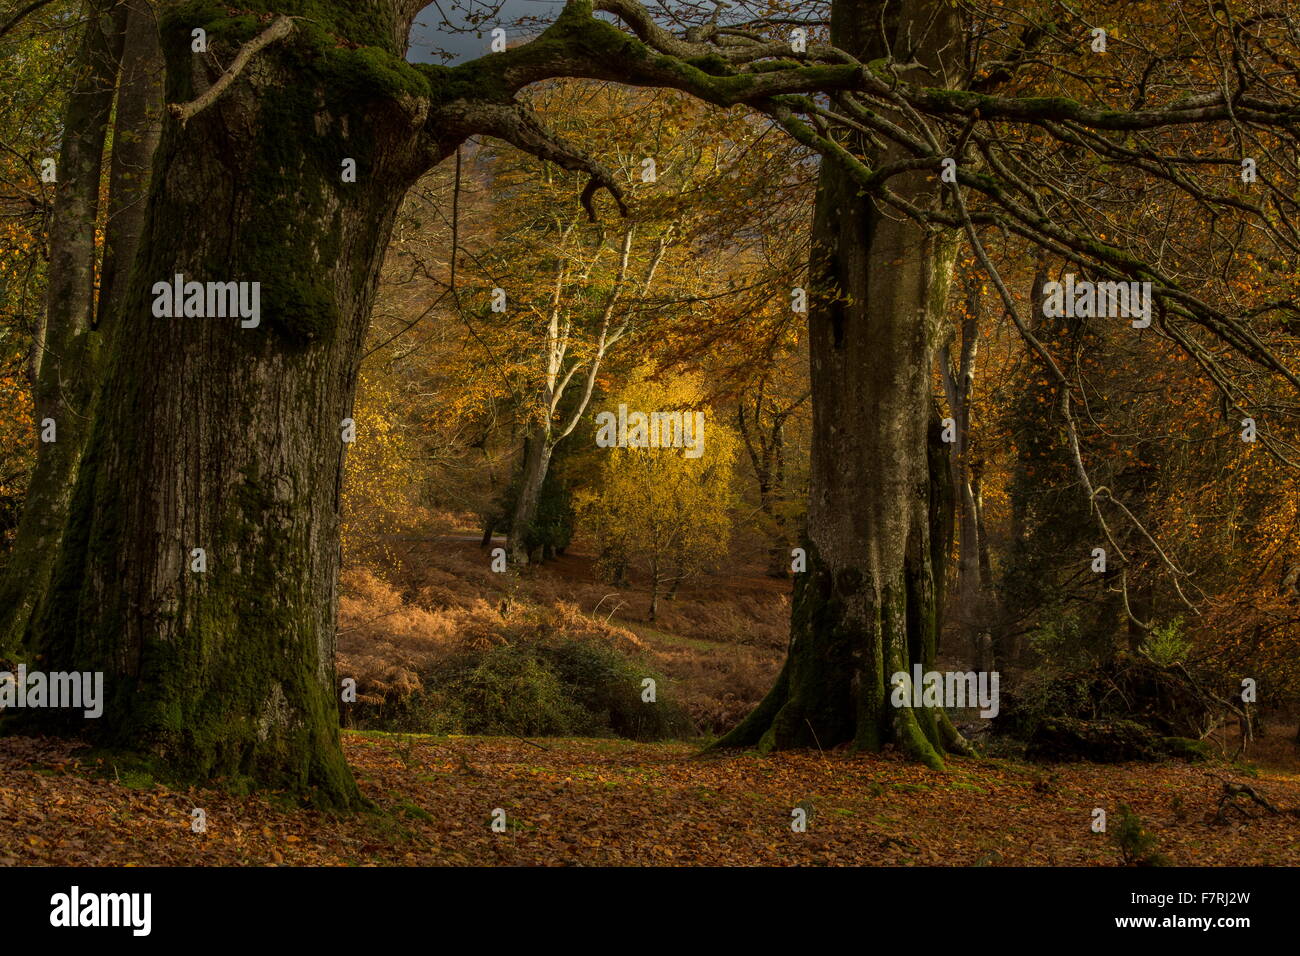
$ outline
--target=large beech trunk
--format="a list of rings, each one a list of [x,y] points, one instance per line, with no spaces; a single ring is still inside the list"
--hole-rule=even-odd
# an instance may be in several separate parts
[[[955,247],[953,235],[926,230],[894,213],[883,217],[839,165],[822,161],[814,221],[809,315],[813,425],[806,573],[796,575],[788,658],[775,686],[759,707],[718,745],[771,748],[828,747],[846,742],[871,751],[893,742],[933,766],[941,766],[943,751],[965,748],[940,709],[894,708],[890,702],[890,675],[917,663],[932,670],[938,610],[931,536],[932,507],[943,499],[931,482],[947,477],[943,454],[930,454],[932,342],[943,315]],[[946,15],[929,3],[904,4],[893,53],[902,61],[908,28],[929,38],[920,60],[946,40]],[[850,4],[836,4],[832,41],[865,59],[878,55],[870,35],[876,21]],[[933,173],[910,173],[890,181],[891,189],[923,207],[935,201],[940,187]],[[915,28],[935,14],[928,33]]]
[[[159,148],[149,212],[129,282],[48,596],[32,626],[47,669],[104,670],[107,702],[99,720],[73,719],[100,744],[149,753],[174,774],[291,789],[328,806],[353,804],[357,790],[341,753],[334,663],[339,497],[345,446],[339,426],[350,413],[362,344],[384,249],[403,191],[430,160],[417,121],[389,98],[339,90],[293,67],[292,53],[269,47],[218,101],[185,124],[169,119]],[[245,329],[238,318],[155,318],[152,285],[180,274],[187,280],[260,282],[261,325]],[[212,81],[204,58],[191,57],[187,24],[164,35],[170,102],[185,102]],[[350,184],[340,176],[343,158],[355,158],[362,173]],[[193,570],[194,549],[203,549],[207,570]]]

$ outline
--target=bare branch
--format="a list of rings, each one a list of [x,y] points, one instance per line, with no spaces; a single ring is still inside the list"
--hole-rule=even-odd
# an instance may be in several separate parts
[[[461,100],[451,107],[468,129],[501,139],[533,155],[554,163],[567,170],[588,172],[592,179],[582,193],[582,204],[592,222],[598,221],[593,202],[595,192],[601,188],[608,190],[615,200],[622,215],[627,216],[628,210],[622,189],[612,173],[599,162],[544,128],[524,105],[517,102],[505,104],[472,102]]]
[[[293,20],[287,16],[278,16],[266,30],[243,45],[229,67],[204,93],[185,104],[168,104],[168,111],[177,118],[183,126],[198,113],[212,105],[239,75],[254,55],[270,44],[288,36],[294,29]]]

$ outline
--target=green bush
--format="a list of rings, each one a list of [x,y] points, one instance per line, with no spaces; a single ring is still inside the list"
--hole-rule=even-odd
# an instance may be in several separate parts
[[[1002,692],[1001,712],[995,723],[998,732],[1029,740],[1045,718],[1062,715],[1073,716],[1090,716],[1093,709],[1089,680],[1085,675],[1059,673],[1051,669],[1045,668],[1025,673],[1013,688]]]
[[[1111,832],[1111,840],[1118,849],[1124,864],[1134,866],[1165,866],[1170,864],[1168,858],[1158,851],[1156,838],[1146,830],[1137,814],[1128,805],[1120,804],[1118,812],[1118,824]]]
[[[360,728],[409,733],[422,733],[440,736],[462,732],[462,722],[455,702],[443,691],[434,689],[415,693],[376,705],[357,705],[355,709],[355,725]]]
[[[1191,641],[1182,634],[1182,618],[1176,618],[1165,625],[1153,627],[1144,644],[1145,653],[1156,663],[1163,666],[1168,666],[1185,659],[1191,647]]]
[[[1077,616],[1068,612],[1060,612],[1046,615],[1036,628],[1028,634],[1028,644],[1032,654],[1041,661],[1064,667],[1089,666],[1104,658],[1110,649],[1110,642],[1098,642],[1093,634],[1082,624]]]
[[[1099,665],[1063,672],[1045,667],[1023,673],[1012,687],[1002,691],[1000,713],[994,724],[996,732],[1029,740],[1047,718],[1063,717],[1085,722],[1122,720],[1138,722],[1161,737],[1184,737],[1199,739],[1212,716],[1212,709],[1192,678],[1183,669],[1165,666],[1146,656],[1118,653]]]
[[[642,701],[642,683],[647,676],[655,681],[658,697],[663,688],[663,680],[608,646],[588,641],[570,640],[541,648],[543,653],[572,697],[590,714],[596,727],[626,738],[641,740],[691,736],[695,730],[684,710],[669,701],[658,699],[653,703]]]
[[[1164,737],[1162,743],[1167,753],[1171,756],[1190,762],[1202,762],[1210,759],[1213,755],[1210,747],[1204,740],[1200,740],[1176,736]]]
[[[454,661],[441,684],[459,717],[464,732],[490,735],[514,733],[526,736],[560,736],[585,735],[595,732],[591,716],[576,700],[547,662],[521,645],[500,645],[479,656],[467,656]]]
[[[439,662],[430,673],[421,674],[422,689],[403,698],[361,710],[357,725],[370,729],[418,733],[541,736],[618,736],[639,740],[693,737],[698,733],[683,708],[664,698],[665,682],[659,675],[605,643],[589,639],[553,639],[530,633],[519,633],[516,640],[484,650],[467,650]],[[648,677],[656,681],[656,702],[642,701],[642,681]]]

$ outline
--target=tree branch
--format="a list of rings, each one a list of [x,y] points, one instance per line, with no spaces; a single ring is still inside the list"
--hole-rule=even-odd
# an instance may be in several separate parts
[[[467,129],[501,139],[535,156],[554,163],[567,170],[587,172],[592,178],[582,193],[582,204],[592,222],[598,221],[593,202],[594,194],[601,188],[608,190],[615,200],[622,215],[627,216],[628,210],[622,189],[612,173],[599,162],[544,128],[523,104],[516,102],[506,104],[475,102],[460,100],[448,108]]]
[[[241,47],[230,67],[201,95],[185,104],[170,103],[167,110],[177,118],[183,127],[195,115],[210,106],[240,74],[254,55],[265,47],[289,35],[294,29],[293,20],[287,16],[278,16],[267,29]]]
[[[28,15],[49,4],[53,0],[35,0],[19,11],[0,27],[0,38],[8,33],[22,20]]]

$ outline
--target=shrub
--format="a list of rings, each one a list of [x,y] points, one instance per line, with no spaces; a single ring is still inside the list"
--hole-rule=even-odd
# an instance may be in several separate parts
[[[1185,659],[1191,647],[1191,640],[1182,634],[1182,618],[1176,618],[1165,625],[1153,627],[1144,645],[1145,653],[1156,663],[1165,667]]]
[[[1074,613],[1061,612],[1047,615],[1028,636],[1028,645],[1032,655],[1042,661],[1049,661],[1059,666],[1072,667],[1089,666],[1104,658],[1109,650],[1108,645],[1099,645]]]
[[[522,736],[617,735],[638,739],[693,736],[697,731],[678,700],[664,700],[665,680],[638,660],[644,649],[634,633],[581,612],[576,605],[562,601],[546,606],[506,598],[494,605],[477,598],[467,605],[428,609],[409,603],[390,585],[371,574],[356,571],[346,576],[346,592],[340,602],[339,676],[357,679],[358,700],[345,712],[350,725],[391,731],[433,733],[518,734]],[[645,677],[656,679],[657,702],[642,702],[642,682]]]
[[[437,708],[444,721],[454,721],[458,732],[480,734],[517,734],[523,736],[618,736],[641,740],[694,735],[694,728],[680,705],[658,698],[654,703],[642,701],[642,680],[650,676],[661,689],[664,681],[613,648],[587,639],[545,640],[498,645],[485,652],[470,650],[447,662],[425,680],[426,686],[442,689],[415,696],[437,697]]]
[[[1056,716],[1092,716],[1093,710],[1089,680],[1085,675],[1071,674],[1060,674],[1048,668],[1028,672],[1010,689],[1002,690],[1000,713],[993,726],[998,732],[1029,740],[1045,718]]]
[[[1039,723],[1029,744],[1025,757],[1035,761],[1063,761],[1086,760],[1098,763],[1113,763],[1137,760],[1148,761],[1157,759],[1161,753],[1160,740],[1152,731],[1140,724],[1126,720],[1080,720],[1068,717],[1044,717]]]
[[[1200,762],[1208,760],[1212,755],[1209,745],[1205,741],[1183,737],[1171,736],[1163,739],[1162,743],[1166,751],[1170,756],[1190,762]]]
[[[1158,851],[1155,837],[1145,830],[1140,819],[1132,809],[1121,803],[1118,813],[1118,824],[1110,833],[1111,840],[1117,847],[1125,864],[1132,866],[1164,866],[1169,864],[1169,859]]]
[[[692,736],[695,730],[683,709],[674,702],[661,699],[664,680],[608,646],[580,640],[568,640],[542,649],[570,695],[590,714],[595,726],[626,738],[642,740]],[[647,678],[654,679],[656,687],[656,702],[642,700],[643,682]]]
[[[1146,657],[1116,654],[1100,665],[1059,674],[1046,669],[1029,673],[1011,690],[1003,692],[1001,712],[994,725],[997,731],[1030,740],[1046,718],[1062,717],[1078,721],[1121,720],[1138,722],[1161,736],[1201,738],[1212,717],[1209,702],[1182,669],[1162,665]]]
[[[516,644],[507,644],[491,648],[484,653],[468,652],[443,668],[444,679],[432,682],[445,688],[443,705],[458,717],[463,732],[482,734],[516,734],[528,736],[558,736],[585,735],[595,732],[593,717],[573,696],[554,669],[528,647]]]

